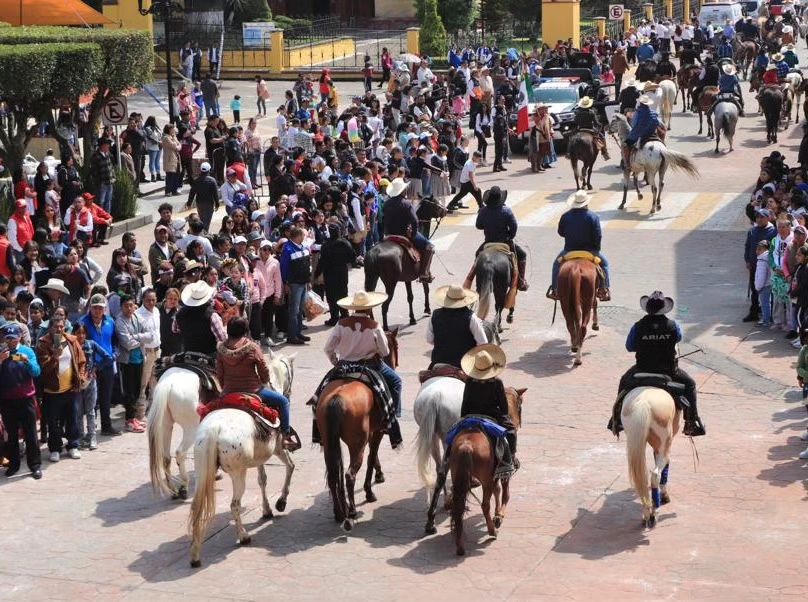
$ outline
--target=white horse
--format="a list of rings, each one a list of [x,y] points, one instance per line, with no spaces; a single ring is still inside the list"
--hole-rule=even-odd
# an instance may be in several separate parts
[[[641,500],[643,526],[653,528],[656,523],[656,508],[670,501],[667,490],[668,470],[670,459],[670,451],[673,438],[679,429],[680,414],[671,395],[663,389],[652,387],[639,387],[629,392],[624,399],[621,414],[621,418],[627,441],[627,455],[630,480]],[[651,483],[649,491],[649,473],[646,462],[646,444],[652,447],[656,464],[651,472]]]
[[[185,465],[187,453],[194,443],[200,419],[197,410],[200,404],[200,379],[194,372],[178,367],[172,367],[162,374],[154,390],[152,404],[148,413],[148,434],[150,477],[153,488],[157,492],[169,495],[174,499],[188,499],[189,479]],[[277,391],[282,391],[288,398],[292,382],[294,356],[287,357],[280,354],[274,357],[270,351],[270,387]],[[169,452],[174,424],[179,424],[183,434],[182,439],[174,453],[179,471],[179,482],[171,474],[171,456]]]
[[[739,109],[733,102],[719,102],[713,112],[714,130],[716,143],[715,150],[715,154],[719,153],[719,144],[722,130],[729,144],[729,153],[734,150],[733,144],[735,132],[739,117]]]
[[[657,210],[661,210],[661,195],[664,188],[664,179],[668,166],[681,170],[693,177],[698,176],[698,170],[692,161],[685,155],[667,148],[659,139],[647,143],[641,148],[632,154],[630,164],[624,165],[623,183],[623,197],[619,209],[623,210],[625,206],[629,184],[629,180],[632,175],[635,189],[640,200],[644,197],[640,192],[637,175],[644,172],[647,181],[651,184],[652,194],[652,204],[650,214],[653,215]],[[621,148],[624,146],[631,129],[626,116],[616,112],[609,125],[609,132],[619,136]]]
[[[678,94],[678,88],[675,80],[665,79],[659,82],[659,93],[661,97],[660,110],[660,115],[662,122],[668,130],[671,130],[671,122],[673,111],[673,107],[676,102]]]
[[[257,430],[252,416],[240,409],[222,409],[211,412],[200,424],[194,446],[195,472],[197,483],[189,519],[189,530],[192,540],[190,555],[191,567],[196,568],[201,565],[200,554],[206,531],[216,512],[215,487],[216,472],[219,467],[231,476],[233,491],[230,507],[237,531],[237,544],[248,545],[251,539],[244,527],[241,517],[241,499],[245,491],[247,468],[257,468],[262,497],[262,517],[270,520],[273,516],[266,493],[267,476],[264,465],[273,455],[278,457],[286,467],[284,485],[275,506],[278,511],[285,510],[292,476],[295,466],[290,454],[284,447],[282,432],[277,429],[269,429],[269,433],[263,436]]]
[[[786,78],[791,92],[791,98],[795,111],[795,121],[799,122],[799,112],[802,105],[802,98],[804,90],[804,80],[802,75],[798,70],[787,74]],[[789,106],[788,115],[788,122],[790,123],[791,119],[790,108]]]

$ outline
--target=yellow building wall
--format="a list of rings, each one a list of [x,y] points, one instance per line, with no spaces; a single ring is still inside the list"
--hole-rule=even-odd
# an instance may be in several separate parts
[[[294,69],[301,67],[307,67],[311,65],[315,65],[345,58],[356,54],[356,44],[354,39],[340,39],[330,43],[314,44],[300,48],[295,48],[288,50],[288,59],[284,61],[286,68]]]
[[[415,3],[409,0],[375,0],[375,17],[378,19],[385,19],[402,18],[415,19]]]
[[[576,0],[564,0],[560,1],[542,0],[542,40],[552,48],[558,40],[566,41],[570,37],[574,48],[580,47],[580,2]]]
[[[103,4],[103,14],[115,23],[104,26],[108,28],[115,28],[132,29],[153,31],[153,26],[152,15],[148,15],[144,16],[139,13],[137,0],[118,0],[118,4]],[[146,7],[148,3],[143,2]]]

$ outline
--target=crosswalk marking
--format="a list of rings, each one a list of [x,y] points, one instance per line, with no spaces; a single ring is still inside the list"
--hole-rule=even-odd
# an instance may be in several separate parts
[[[640,188],[644,198],[639,200],[635,191],[629,189],[625,210],[618,210],[619,205],[622,200],[622,190],[607,190],[594,192],[589,208],[600,216],[602,228],[608,230],[692,230],[745,231],[749,226],[743,210],[749,193],[733,192],[663,192],[661,210],[650,216],[651,198],[650,185]],[[554,192],[517,190],[509,192],[507,203],[514,212],[520,227],[555,227],[560,217],[567,209],[565,201],[570,191]],[[455,226],[474,227],[477,214],[476,205],[470,197],[471,207],[446,217],[443,223],[449,227]]]

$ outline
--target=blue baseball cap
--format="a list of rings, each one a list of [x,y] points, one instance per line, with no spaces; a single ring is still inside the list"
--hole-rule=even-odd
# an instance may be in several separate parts
[[[2,334],[4,339],[20,339],[22,335],[21,329],[19,325],[12,323],[7,323],[1,328]]]
[[[756,217],[763,217],[768,218],[770,217],[770,213],[768,209],[762,208],[760,208],[756,210]]]

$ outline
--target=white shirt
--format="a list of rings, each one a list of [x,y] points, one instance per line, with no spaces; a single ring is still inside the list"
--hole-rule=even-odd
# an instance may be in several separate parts
[[[474,338],[477,345],[485,344],[488,343],[487,337],[484,330],[482,321],[476,314],[472,313],[470,322],[469,323],[469,328],[471,333]],[[434,345],[434,335],[432,321],[431,318],[428,322],[426,337],[427,342]]]
[[[7,225],[7,238],[8,238],[12,248],[19,253],[23,252],[22,246],[18,243],[17,238],[17,222],[13,219],[9,218]]]
[[[692,40],[693,38],[694,30],[692,25],[686,25],[682,27],[682,37],[681,35],[682,40]]]
[[[78,221],[76,225],[76,229],[91,235],[93,231],[93,223],[92,214],[88,212],[87,222],[84,226]],[[67,210],[64,217],[64,224],[69,228],[72,222],[73,218],[73,206],[71,205]]]
[[[229,210],[232,206],[234,197],[237,192],[247,192],[247,186],[243,183],[237,180],[235,184],[226,181],[220,188],[221,197],[225,205]]]
[[[471,178],[471,174],[475,172],[476,167],[473,161],[473,159],[469,158],[464,165],[460,175],[459,181],[461,184],[469,182]]]
[[[191,234],[188,234],[176,242],[176,244],[184,253],[191,242],[198,239],[201,243],[206,256],[207,256],[213,253],[212,245],[208,239],[204,237]]]
[[[278,132],[279,136],[283,135],[286,129],[287,121],[285,116],[279,113],[276,118],[276,125]]]
[[[379,323],[375,328],[363,328],[360,323],[355,324],[353,330],[339,322],[332,331],[324,350],[331,362],[335,364],[340,360],[357,361],[371,358],[375,356],[386,357],[389,353],[389,349],[387,339]]]
[[[143,349],[159,349],[161,344],[160,333],[160,316],[156,306],[150,311],[141,305],[135,312],[144,332],[150,333],[153,336],[149,342],[143,342]]]

